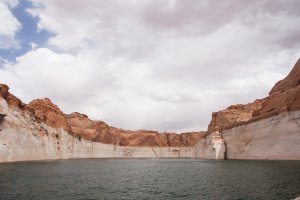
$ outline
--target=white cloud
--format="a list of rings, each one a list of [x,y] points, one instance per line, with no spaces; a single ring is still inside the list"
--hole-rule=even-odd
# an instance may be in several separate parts
[[[31,42],[30,45],[32,50],[36,50],[38,48],[38,44],[37,44],[33,42]]]
[[[6,63],[4,69],[0,70],[0,79],[9,84],[13,92],[28,102],[33,98],[49,97],[66,112],[77,111],[83,112],[95,119],[103,120],[114,126],[130,129],[152,129],[162,131],[179,131],[200,130],[208,124],[212,112],[236,103],[245,103],[266,96],[274,83],[288,72],[299,57],[299,41],[296,36],[299,32],[299,13],[295,8],[300,3],[296,1],[269,3],[272,1],[252,1],[246,5],[238,1],[228,1],[224,3],[213,1],[126,1],[117,0],[111,1],[93,0],[88,3],[80,0],[67,1],[53,0],[32,0],[35,6],[27,11],[40,19],[37,27],[56,33],[49,39],[47,47],[35,49],[19,57],[15,63]]]
[[[19,21],[15,18],[10,9],[18,5],[18,1],[14,1],[2,0],[0,2],[0,25],[1,23],[0,30],[0,49],[18,48],[19,46],[17,39],[15,38],[16,32],[20,30],[21,29],[21,25]]]
[[[66,105],[63,107],[67,110],[69,102],[73,102],[72,106],[79,104],[84,103],[84,100],[94,94],[91,92],[96,92],[95,87],[101,87],[103,82],[107,81],[107,79],[111,80],[109,73],[109,69],[97,68],[96,63],[91,56],[82,54],[77,56],[61,53],[56,53],[46,48],[39,48],[29,52],[22,56],[17,58],[16,63],[7,63],[1,71],[0,79],[8,83],[15,92],[23,99],[27,102],[31,100],[31,96],[37,98],[48,97],[52,98],[59,104]],[[89,87],[96,83],[98,84],[93,87]],[[8,76],[4,72],[8,73],[12,76]],[[20,87],[22,90],[17,91]],[[101,81],[97,79],[101,77]]]
[[[0,0],[0,2],[5,3],[11,8],[12,8],[16,7],[19,3],[19,1],[17,0]]]

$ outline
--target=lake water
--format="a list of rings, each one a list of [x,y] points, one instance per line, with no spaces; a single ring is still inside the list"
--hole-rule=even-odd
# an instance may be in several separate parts
[[[236,161],[232,160],[222,161],[204,161],[192,159],[160,159],[156,160],[146,159],[76,159],[72,160],[33,162],[5,163],[0,164],[0,200],[13,199],[22,199],[26,200],[33,199],[49,200],[58,199],[70,200],[85,199],[196,199],[208,200],[261,199],[267,200],[278,199],[282,200],[286,199],[290,199],[300,196],[300,161]]]

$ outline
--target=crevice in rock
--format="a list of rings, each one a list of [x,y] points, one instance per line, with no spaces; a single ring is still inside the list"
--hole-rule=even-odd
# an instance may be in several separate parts
[[[0,126],[4,120],[4,118],[8,115],[4,114],[1,114],[0,112]]]

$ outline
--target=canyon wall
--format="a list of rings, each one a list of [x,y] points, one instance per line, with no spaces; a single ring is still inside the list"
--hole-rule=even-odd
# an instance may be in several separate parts
[[[74,158],[110,158],[137,157],[141,158],[150,157],[194,157],[194,146],[200,138],[206,135],[206,131],[198,132],[192,132],[179,134],[171,133],[160,133],[156,131],[149,131],[145,130],[131,131],[121,129],[110,126],[104,122],[90,120],[86,115],[78,113],[65,114],[54,104],[47,98],[34,100],[26,104],[10,93],[8,85],[0,84],[0,162],[24,161],[29,160],[63,159]]]
[[[220,131],[226,150],[224,157],[228,159],[264,159],[283,160],[287,159],[292,160],[300,160],[300,73],[300,59],[294,67],[287,77],[275,84],[266,98],[257,100],[252,103],[246,104],[240,104],[232,106],[218,112],[212,113],[212,119],[208,127],[209,136],[200,139],[195,148],[196,158],[215,159],[216,151],[213,141],[212,134]]]
[[[89,116],[75,112],[64,116],[65,116],[67,122],[70,127],[70,134],[82,138],[96,142],[99,142],[107,144],[111,144],[119,146],[136,146],[143,147],[147,146],[152,147],[190,147],[195,145],[199,139],[203,137],[207,134],[205,131],[195,132],[191,132],[178,134],[174,133],[160,133],[156,131],[143,130],[133,131],[125,130],[118,128],[113,127],[109,125],[102,121],[93,121],[87,117]]]
[[[69,134],[64,128],[67,127],[51,127],[44,122],[38,121],[34,115],[30,112],[25,112],[16,107],[9,106],[5,99],[0,97],[0,113],[3,113],[3,119],[0,125],[0,162],[24,161],[29,160],[69,159],[70,158],[123,158],[130,157],[134,158],[157,157],[195,157],[194,147],[160,147],[156,146],[152,147],[146,146],[142,147],[132,146],[121,146],[96,142],[91,140],[87,140],[78,136]]]
[[[226,159],[259,159],[282,160],[300,160],[300,111],[293,111],[291,112],[283,112],[278,115],[267,118],[254,122],[237,126],[233,128],[223,131],[222,135],[225,145],[226,151],[224,155]],[[213,146],[211,135],[209,135],[199,141],[195,148],[196,156],[197,158],[208,159],[215,159],[216,154],[216,150]]]
[[[160,133],[156,131],[149,131],[145,130],[131,131],[113,127],[104,122],[91,120],[86,115],[75,112],[70,114],[65,114],[47,98],[34,100],[27,105],[9,92],[8,86],[0,83],[0,162],[78,158],[116,158],[175,157],[186,157],[206,159],[247,159],[300,160],[300,59],[287,77],[277,83],[270,92],[268,97],[256,100],[252,103],[234,105],[218,112],[214,112],[207,131],[192,132],[179,134],[171,133]]]

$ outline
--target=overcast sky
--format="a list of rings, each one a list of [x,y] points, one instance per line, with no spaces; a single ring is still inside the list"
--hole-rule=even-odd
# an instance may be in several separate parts
[[[0,82],[8,84],[14,94],[27,103],[36,98],[48,97],[66,113],[76,111],[84,113],[93,119],[103,120],[111,125],[127,129],[146,129],[175,132],[205,130],[211,118],[211,112],[226,108],[231,104],[246,103],[266,96],[273,85],[290,71],[300,54],[300,0],[228,0],[224,1],[204,0],[36,0],[29,1],[0,0]]]

